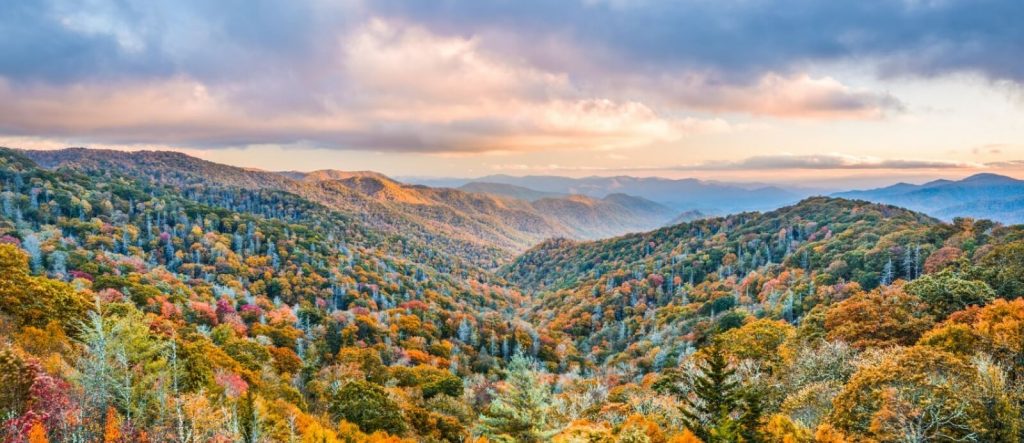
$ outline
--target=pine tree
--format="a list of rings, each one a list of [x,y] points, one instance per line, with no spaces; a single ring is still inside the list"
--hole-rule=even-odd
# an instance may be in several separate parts
[[[746,388],[741,394],[742,406],[743,411],[738,420],[739,428],[740,426],[739,434],[744,442],[759,442],[764,441],[760,432],[764,411],[763,393],[755,389]]]
[[[533,369],[533,361],[517,353],[510,361],[505,382],[508,387],[499,394],[480,418],[480,432],[495,441],[536,442],[545,440],[554,433],[550,430],[554,427],[550,422],[551,394],[546,384],[540,381],[538,372]]]
[[[239,406],[238,418],[241,436],[244,443],[257,443],[261,441],[261,431],[260,418],[256,409],[254,397],[252,393],[252,389],[248,389]]]
[[[692,392],[681,409],[684,425],[705,442],[719,442],[736,441],[738,427],[731,415],[739,404],[738,383],[732,380],[735,370],[728,367],[728,363],[722,350],[714,346],[707,349],[707,353],[700,364],[700,370],[692,377]]]

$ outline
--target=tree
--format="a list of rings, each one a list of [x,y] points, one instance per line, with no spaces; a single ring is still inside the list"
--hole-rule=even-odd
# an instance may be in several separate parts
[[[164,351],[166,344],[150,332],[142,314],[132,305],[121,303],[103,305],[97,302],[96,310],[89,313],[89,321],[81,325],[80,341],[85,348],[85,354],[76,363],[77,370],[76,380],[82,387],[82,404],[85,414],[98,423],[108,417],[108,408],[113,407],[123,415],[124,422],[136,426],[151,424],[161,410],[157,406],[165,399],[164,382],[167,378],[167,359]]]
[[[684,425],[703,441],[709,442],[732,441],[727,438],[736,432],[736,426],[732,414],[739,404],[738,382],[734,380],[735,369],[730,368],[722,349],[716,346],[705,349],[697,371],[692,377],[692,392],[685,400],[681,411]]]
[[[885,286],[889,285],[893,282],[894,276],[894,272],[893,265],[891,257],[886,263],[882,271],[880,278],[880,285]]]
[[[363,432],[370,433],[382,431],[397,435],[404,434],[406,427],[399,405],[389,398],[387,393],[380,385],[358,380],[349,382],[333,395],[329,408],[332,417],[337,420],[344,420],[356,424]]]
[[[238,415],[238,425],[241,435],[243,443],[257,443],[261,441],[261,435],[262,431],[261,418],[256,406],[255,397],[251,388],[240,401]]]
[[[795,335],[795,328],[782,320],[761,319],[746,324],[738,328],[732,329],[718,336],[717,345],[722,351],[740,360],[747,359],[772,362],[781,362],[785,356],[782,348],[784,343]]]
[[[877,364],[864,367],[857,371],[835,399],[830,422],[858,440],[918,442],[935,441],[978,441],[979,435],[975,426],[983,410],[974,395],[970,394],[977,379],[975,370],[953,354],[927,347],[913,347],[891,353]]]
[[[119,441],[122,437],[121,430],[121,420],[116,410],[111,405],[107,408],[103,436],[103,443],[114,443]]]
[[[31,426],[28,433],[27,438],[28,443],[49,443],[49,440],[46,431],[45,427],[41,421],[35,421]]]
[[[930,331],[921,338],[920,344],[930,346],[967,357],[979,352],[992,356],[998,363],[1012,372],[1012,377],[1016,380],[1024,380],[1024,299],[1007,300],[997,299],[987,306],[981,307],[972,307],[952,314],[947,321]]]
[[[742,411],[738,419],[739,433],[743,442],[759,442],[763,440],[761,429],[763,425],[766,393],[763,390],[752,387],[744,387],[739,394],[740,399],[742,403]]]
[[[973,305],[982,306],[992,301],[995,297],[995,293],[984,281],[968,280],[961,278],[950,270],[946,269],[938,273],[926,275],[912,282],[908,283],[903,287],[905,292],[919,297],[927,303],[932,314],[938,318],[944,318],[952,313]]]
[[[918,297],[907,294],[897,285],[879,288],[869,293],[858,294],[835,305],[826,312],[825,326],[828,331],[827,338],[831,340],[842,340],[859,349],[897,345],[910,345],[916,342],[920,336],[932,326],[933,318],[928,312],[927,306]]]
[[[1006,373],[1003,368],[986,356],[980,355],[974,358],[973,365],[977,373],[977,381],[970,392],[975,397],[981,408],[978,414],[979,419],[977,425],[980,441],[991,442],[1018,442],[1022,428],[1021,408],[1018,402],[1019,396],[1011,386]]]
[[[987,282],[995,291],[998,295],[1008,298],[1014,298],[1024,296],[1024,240],[1019,240],[1002,245],[996,246],[978,260],[973,272],[978,278]]]
[[[0,307],[0,311],[11,315],[21,324],[43,327],[52,320],[56,320],[67,329],[73,328],[82,319],[87,306],[83,296],[70,285],[43,277],[34,277],[29,274],[28,257],[12,244],[0,244]]]
[[[540,373],[533,368],[533,361],[520,354],[513,356],[506,371],[505,387],[497,393],[496,397],[481,416],[479,426],[481,433],[497,441],[538,442],[550,437],[555,433],[552,421],[552,400],[549,388],[541,379]]]
[[[21,355],[18,355],[10,346],[2,346],[0,350],[0,417],[9,417],[21,415],[25,410],[31,400],[30,394],[35,374],[31,367],[24,360]]]

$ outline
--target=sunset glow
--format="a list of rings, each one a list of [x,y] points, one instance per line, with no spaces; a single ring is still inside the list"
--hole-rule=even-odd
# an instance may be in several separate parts
[[[620,1],[478,3],[448,2],[428,7],[415,2],[366,2],[354,0],[330,4],[318,2],[258,3],[242,8],[198,2],[175,2],[136,8],[123,5],[76,9],[63,2],[15,2],[0,18],[6,37],[0,47],[0,145],[24,148],[80,146],[122,149],[172,149],[231,164],[270,169],[372,169],[398,176],[477,176],[486,174],[633,175],[820,183],[849,183],[964,176],[983,170],[1021,177],[1024,154],[1024,66],[1012,54],[1024,52],[1024,34],[1010,18],[1024,15],[1024,7],[1013,1],[680,2]]]

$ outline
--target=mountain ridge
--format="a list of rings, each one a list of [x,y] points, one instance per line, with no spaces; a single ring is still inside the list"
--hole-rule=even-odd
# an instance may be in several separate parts
[[[515,176],[504,174],[495,174],[472,179],[411,179],[415,182],[429,185],[460,186],[473,182],[484,182],[521,187],[536,191],[563,194],[579,194],[602,198],[613,193],[623,193],[647,199],[680,211],[696,210],[715,213],[727,213],[751,210],[768,210],[796,202],[802,197],[809,196],[805,191],[790,191],[777,186],[758,184],[753,185],[700,180],[692,178],[672,179],[658,177],[604,176],[593,176],[578,178],[544,175]]]
[[[545,202],[536,205],[527,201],[467,192],[449,188],[435,188],[402,183],[375,172],[352,172],[325,170],[308,173],[281,173],[241,168],[215,163],[171,151],[123,151],[71,148],[62,150],[26,150],[20,151],[44,167],[51,169],[68,167],[93,173],[118,173],[178,186],[222,186],[290,192],[353,215],[369,225],[391,233],[408,232],[425,242],[442,241],[460,254],[485,266],[492,266],[546,238],[561,236],[577,238],[592,238],[648,229],[662,225],[676,215],[670,211],[643,205],[633,206],[614,201],[598,204],[564,201]]]
[[[1019,224],[1024,222],[1024,181],[1003,175],[991,173],[980,173],[958,180],[938,179],[919,185],[901,183],[881,188],[840,192],[831,195],[839,197],[853,198],[898,205],[929,214],[948,220],[959,217],[985,218],[1008,224]]]

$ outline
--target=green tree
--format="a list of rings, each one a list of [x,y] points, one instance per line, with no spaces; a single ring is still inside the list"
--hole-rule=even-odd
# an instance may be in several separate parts
[[[764,418],[764,403],[765,393],[760,389],[752,387],[746,387],[740,391],[739,397],[742,403],[742,411],[738,419],[739,431],[742,441],[749,442],[759,442],[763,441],[761,430]]]
[[[262,428],[252,389],[249,389],[239,403],[238,413],[239,419],[239,429],[244,443],[256,443],[261,441]]]
[[[972,269],[972,273],[989,284],[1000,296],[1007,298],[1015,298],[1024,295],[1024,240],[1019,240],[1002,245],[997,246],[980,258],[977,263],[978,266]]]
[[[479,426],[481,433],[496,441],[535,442],[542,441],[555,433],[552,429],[551,393],[547,384],[541,381],[539,372],[533,368],[533,361],[521,355],[514,355],[506,372],[505,389],[498,392],[497,396],[480,418]]]
[[[684,425],[705,442],[720,442],[735,441],[739,431],[732,414],[739,404],[738,382],[734,380],[735,370],[729,367],[724,351],[716,346],[706,348],[698,371],[692,376],[692,393],[687,397],[681,410]]]
[[[333,397],[329,409],[334,419],[342,419],[355,424],[364,432],[370,433],[378,431],[384,431],[392,434],[401,435],[406,429],[404,420],[399,405],[389,398],[387,392],[381,387],[372,383],[361,381],[351,381],[336,392]]]
[[[946,269],[938,273],[926,275],[906,284],[903,288],[905,292],[919,297],[928,304],[930,312],[938,318],[944,318],[950,314],[972,305],[983,306],[995,299],[995,293],[984,281],[968,280],[961,278],[950,270]]]

